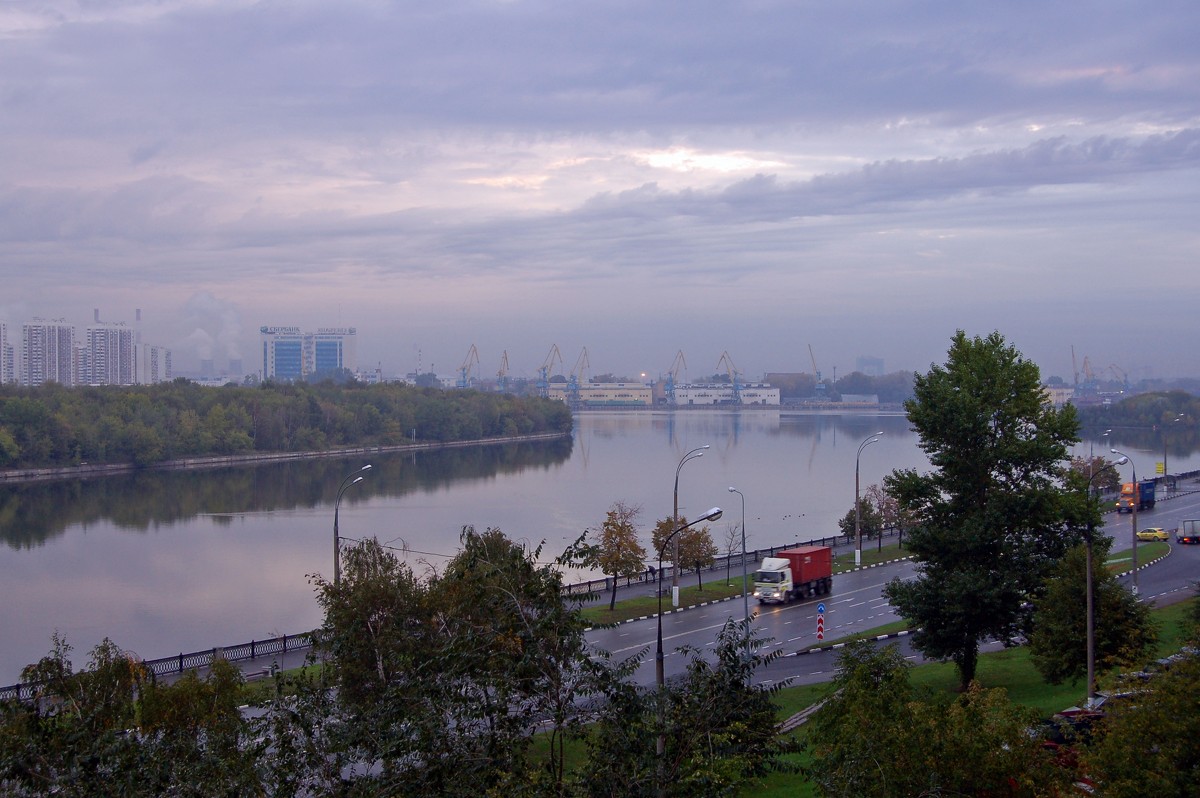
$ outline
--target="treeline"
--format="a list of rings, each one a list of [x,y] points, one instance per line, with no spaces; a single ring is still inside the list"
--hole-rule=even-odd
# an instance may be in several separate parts
[[[320,451],[342,446],[394,445],[408,441],[439,442],[571,430],[572,420],[568,407],[554,400],[470,391],[446,391],[395,384],[361,385],[265,383],[257,387],[226,386],[212,389],[179,378],[171,383],[148,386],[67,388],[54,384],[31,388],[8,386],[0,387],[0,468],[69,466],[84,463],[131,463],[142,466],[178,458],[260,452]]]
[[[1170,425],[1175,426],[1167,432],[1182,433],[1184,429],[1194,429],[1200,417],[1200,398],[1184,391],[1166,391],[1134,395],[1112,404],[1104,405],[1088,405],[1077,408],[1077,414],[1083,427],[1130,427],[1159,430]]]
[[[838,402],[845,395],[875,395],[882,404],[899,404],[912,397],[914,373],[909,371],[899,371],[880,376],[872,376],[856,371],[835,380],[823,379],[819,383],[814,375],[806,373],[771,373],[766,376],[766,382],[779,389],[782,400],[804,400],[821,399]],[[729,381],[724,375],[714,375],[714,380]]]

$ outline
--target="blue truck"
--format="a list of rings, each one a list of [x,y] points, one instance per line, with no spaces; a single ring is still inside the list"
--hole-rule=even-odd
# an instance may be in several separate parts
[[[1154,507],[1156,498],[1156,478],[1142,480],[1137,483],[1131,482],[1122,484],[1120,494],[1116,503],[1117,513],[1132,513],[1136,504],[1136,509],[1140,512]]]

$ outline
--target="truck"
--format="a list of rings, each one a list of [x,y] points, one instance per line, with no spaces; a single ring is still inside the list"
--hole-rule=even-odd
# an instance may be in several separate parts
[[[1184,520],[1176,531],[1176,542],[1182,544],[1195,544],[1200,543],[1200,520]]]
[[[1117,513],[1132,513],[1135,505],[1138,512],[1153,508],[1155,504],[1156,494],[1156,481],[1154,477],[1136,482],[1123,483],[1116,504]]]
[[[805,546],[778,551],[774,556],[765,557],[760,567],[754,574],[754,595],[760,604],[769,603],[788,603],[794,600],[830,593],[832,585],[832,549],[827,546]]]

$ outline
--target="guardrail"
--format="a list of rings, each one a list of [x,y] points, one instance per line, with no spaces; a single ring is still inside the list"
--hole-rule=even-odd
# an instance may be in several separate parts
[[[174,656],[144,661],[144,665],[157,677],[181,674],[191,670],[210,667],[218,658],[232,662],[253,660],[260,657],[311,648],[313,644],[311,633],[301,633],[238,644],[225,647],[217,647],[189,653],[180,653]],[[38,684],[23,683],[6,687],[0,687],[0,701],[13,700],[28,701],[34,698]]]

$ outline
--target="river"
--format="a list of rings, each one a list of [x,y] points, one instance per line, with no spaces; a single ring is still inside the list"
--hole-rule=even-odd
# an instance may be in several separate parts
[[[370,462],[364,480],[346,490],[339,509],[339,532],[345,538],[375,537],[405,553],[415,570],[440,569],[457,550],[463,526],[494,527],[533,546],[544,543],[543,560],[551,560],[586,528],[597,529],[614,500],[641,506],[645,540],[655,519],[670,516],[676,466],[685,453],[703,445],[711,447],[679,471],[680,513],[691,518],[717,505],[726,513],[712,528],[719,549],[742,519],[741,500],[730,485],[743,493],[749,549],[834,534],[838,519],[853,506],[855,461],[859,445],[876,431],[885,433],[858,458],[863,489],[894,468],[927,468],[927,461],[902,414],[810,412],[764,408],[741,410],[588,412],[577,415],[574,436],[556,441],[225,468],[195,472],[149,471],[106,477],[0,487],[0,685],[18,682],[20,669],[47,653],[56,630],[74,647],[75,666],[85,666],[88,650],[105,637],[147,659],[312,629],[322,620],[308,574],[331,575],[334,498],[344,477]],[[1162,447],[1156,439],[1124,439],[1114,432],[1115,445],[1135,456],[1141,477],[1152,475]],[[1171,471],[1200,468],[1200,454],[1170,452]],[[1077,446],[1079,452],[1107,450],[1100,438]],[[571,572],[569,582],[592,574]]]

